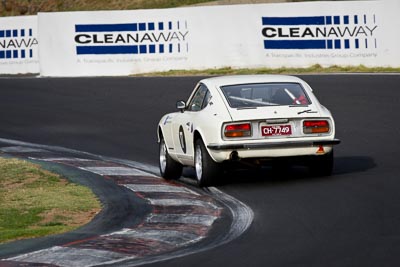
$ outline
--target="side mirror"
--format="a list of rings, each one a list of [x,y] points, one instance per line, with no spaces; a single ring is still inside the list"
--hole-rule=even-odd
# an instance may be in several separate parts
[[[177,109],[179,109],[182,113],[186,107],[186,105],[185,101],[178,101],[176,104]]]

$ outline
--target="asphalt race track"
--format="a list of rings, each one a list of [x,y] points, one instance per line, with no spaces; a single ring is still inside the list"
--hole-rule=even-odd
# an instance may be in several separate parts
[[[400,266],[400,260],[400,151],[400,129],[398,108],[400,101],[400,75],[305,75],[300,76],[311,85],[320,101],[331,110],[336,120],[337,137],[343,141],[335,150],[336,160],[333,177],[311,178],[305,169],[295,167],[285,171],[267,170],[261,173],[244,172],[231,176],[229,182],[223,181],[218,188],[250,206],[255,214],[253,224],[245,234],[230,243],[208,251],[147,266],[314,266]],[[200,77],[171,77],[167,78],[56,78],[0,78],[0,138],[14,139],[28,142],[60,146],[112,157],[132,160],[157,165],[158,150],[156,140],[156,126],[161,115],[174,110],[176,101],[187,98]]]

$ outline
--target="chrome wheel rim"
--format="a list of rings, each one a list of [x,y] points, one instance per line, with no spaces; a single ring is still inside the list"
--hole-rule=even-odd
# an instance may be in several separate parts
[[[195,165],[196,177],[198,181],[200,181],[202,176],[202,156],[200,146],[196,146],[195,157]]]
[[[166,168],[166,155],[167,151],[166,146],[164,140],[162,140],[160,146],[159,160],[161,172],[164,173]]]

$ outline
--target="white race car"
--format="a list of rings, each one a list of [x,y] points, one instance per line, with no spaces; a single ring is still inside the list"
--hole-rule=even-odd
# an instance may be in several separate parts
[[[157,131],[159,146],[159,164],[161,176],[167,179],[177,179],[181,176],[183,166],[194,166],[199,186],[211,186],[221,174],[223,162],[241,162],[261,165],[272,159],[300,159],[309,166],[311,173],[318,175],[330,175],[333,167],[333,145],[339,144],[341,140],[335,139],[335,123],[329,110],[321,105],[306,82],[296,77],[279,75],[242,75],[210,78],[201,80],[194,89],[187,102],[177,101],[177,112],[164,115],[159,122]]]

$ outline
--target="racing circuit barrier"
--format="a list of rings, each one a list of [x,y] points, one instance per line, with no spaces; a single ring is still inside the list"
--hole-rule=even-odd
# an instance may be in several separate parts
[[[21,17],[12,17],[0,18],[0,74],[9,74],[32,73],[39,73],[38,41],[37,28],[37,16],[25,16]]]
[[[31,17],[0,18],[0,73],[39,73],[43,76],[112,76],[182,69],[200,69],[230,67],[234,68],[283,67],[308,67],[315,64],[326,66],[336,65],[347,66],[361,64],[370,67],[400,67],[400,37],[397,33],[400,26],[400,1],[332,1],[328,2],[311,2],[197,7],[189,7],[153,10],[109,11],[44,13]]]

